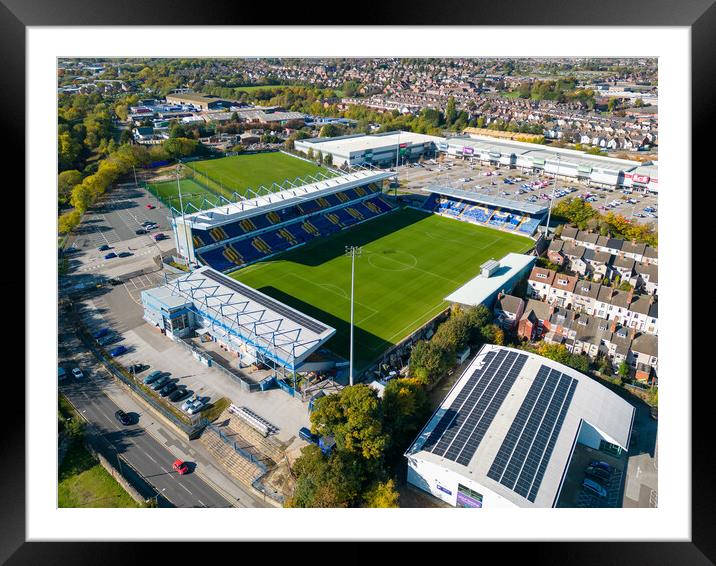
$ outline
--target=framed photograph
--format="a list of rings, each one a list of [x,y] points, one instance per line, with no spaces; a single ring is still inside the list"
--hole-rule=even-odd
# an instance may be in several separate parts
[[[706,133],[712,127],[716,8],[709,1],[593,4],[430,5],[401,3],[380,7],[380,21],[360,15],[352,25],[267,23],[265,9],[219,3],[203,8],[183,2],[111,5],[2,1],[6,88],[1,92],[14,148],[25,138],[25,230],[6,237],[8,275],[15,279],[21,242],[26,263],[26,385],[23,404],[14,399],[5,438],[2,559],[8,563],[94,563],[100,547],[106,562],[134,559],[144,552],[132,541],[341,541],[530,542],[517,548],[533,562],[714,563],[714,496],[706,371],[694,372],[692,354],[701,337],[692,324],[692,251],[698,227],[709,225],[708,199],[692,213],[692,177],[708,168]],[[9,203],[7,219],[14,224],[18,205]]]

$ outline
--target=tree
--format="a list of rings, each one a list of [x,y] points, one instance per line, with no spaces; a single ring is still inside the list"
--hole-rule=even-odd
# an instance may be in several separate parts
[[[176,138],[171,138],[167,140],[162,144],[164,148],[171,157],[181,157],[190,156],[194,154],[198,148],[199,145],[199,141],[177,136]]]
[[[340,451],[360,455],[365,459],[380,459],[387,444],[387,438],[383,431],[381,406],[376,391],[364,384],[359,384],[342,389],[340,393],[324,397],[317,401],[315,409],[311,414],[312,431],[323,436],[333,436]]]
[[[447,104],[445,114],[445,122],[447,127],[451,127],[454,123],[457,116],[456,105],[454,96],[449,96]]]
[[[395,485],[392,478],[385,482],[377,482],[371,489],[367,491],[364,497],[364,503],[363,507],[376,508],[395,508],[399,507],[398,503],[399,495],[395,489]]]
[[[316,507],[327,508],[349,507],[360,495],[361,477],[342,454],[336,452],[326,457],[316,445],[310,445],[302,450],[301,456],[297,458],[293,466],[293,470],[297,477],[296,483],[292,497],[286,501],[285,507],[312,508]]]
[[[64,234],[68,233],[76,227],[80,223],[81,214],[79,210],[73,210],[62,214],[58,219],[58,231],[60,234]]]
[[[77,170],[68,170],[61,172],[58,176],[58,198],[61,203],[65,203],[68,202],[71,195],[71,192],[75,185],[79,184],[82,180],[82,174]]]
[[[447,351],[431,341],[420,340],[412,348],[410,359],[410,369],[411,375],[427,385],[431,385],[435,383],[454,365],[455,357],[454,351]]]
[[[74,166],[81,152],[81,145],[67,132],[58,134],[58,162],[60,170],[64,170],[69,169]]]
[[[423,425],[429,415],[429,406],[427,392],[422,382],[418,379],[409,377],[390,380],[384,390],[382,399],[383,421],[383,426],[389,440],[385,458],[390,463],[400,460],[405,450]]]
[[[81,213],[84,213],[92,203],[92,193],[90,188],[87,184],[83,183],[75,186],[72,190],[70,200],[70,204]]]
[[[626,380],[629,376],[630,372],[630,367],[626,361],[622,361],[619,365],[617,371],[622,380]]]
[[[324,165],[328,166],[332,166],[333,164],[333,158],[331,153],[326,153],[323,161]]]

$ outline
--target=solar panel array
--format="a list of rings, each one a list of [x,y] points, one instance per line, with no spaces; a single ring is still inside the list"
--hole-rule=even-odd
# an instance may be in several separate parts
[[[266,307],[287,319],[292,321],[304,327],[317,334],[325,332],[328,328],[315,321],[290,309],[286,306],[256,291],[249,287],[242,285],[230,278],[214,272],[210,270],[205,270],[202,274],[208,278],[218,283],[227,287],[249,299]]]
[[[507,350],[500,350],[496,352],[488,352],[485,356],[482,366],[474,371],[428,438],[422,448],[433,453],[466,466],[474,454],[527,359],[527,355]]]
[[[534,502],[552,452],[577,385],[577,380],[542,364],[486,476],[505,486],[530,501]]]

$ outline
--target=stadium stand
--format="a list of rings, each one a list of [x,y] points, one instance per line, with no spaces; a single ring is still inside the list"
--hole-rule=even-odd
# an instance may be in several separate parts
[[[505,202],[506,206],[492,206],[480,200],[490,201],[489,197],[482,199],[476,194],[474,201],[435,193],[431,193],[423,204],[422,209],[461,220],[487,226],[498,229],[532,235],[544,218],[544,212],[537,209],[537,214],[533,215],[521,210],[521,205],[515,201],[514,205],[504,199],[499,203]],[[510,206],[515,206],[514,210]]]

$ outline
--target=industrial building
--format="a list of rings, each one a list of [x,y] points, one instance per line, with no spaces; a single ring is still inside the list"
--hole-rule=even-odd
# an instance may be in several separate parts
[[[178,94],[166,94],[166,102],[169,104],[190,105],[204,111],[226,109],[237,103],[233,101],[222,99],[216,96],[206,94],[202,94],[194,92],[185,92]]]
[[[627,452],[635,413],[634,407],[596,381],[566,366],[527,351],[486,344],[458,380],[405,454],[408,461],[407,482],[453,506],[496,508],[533,507],[543,508],[556,507],[573,458],[578,451],[589,450],[617,453]]]
[[[393,166],[405,162],[414,161],[422,157],[430,158],[434,156],[437,144],[442,138],[428,135],[401,131],[394,131],[380,134],[368,135],[361,134],[341,136],[329,138],[315,138],[296,140],[295,149],[306,152],[310,150],[315,154],[319,153],[332,156],[334,166],[341,166],[345,164],[352,166],[358,165]]]
[[[205,265],[160,287],[142,291],[141,295],[145,321],[172,339],[206,335],[236,358],[237,365],[264,364],[275,369],[279,373],[299,371],[307,358],[335,334],[335,329]]]

